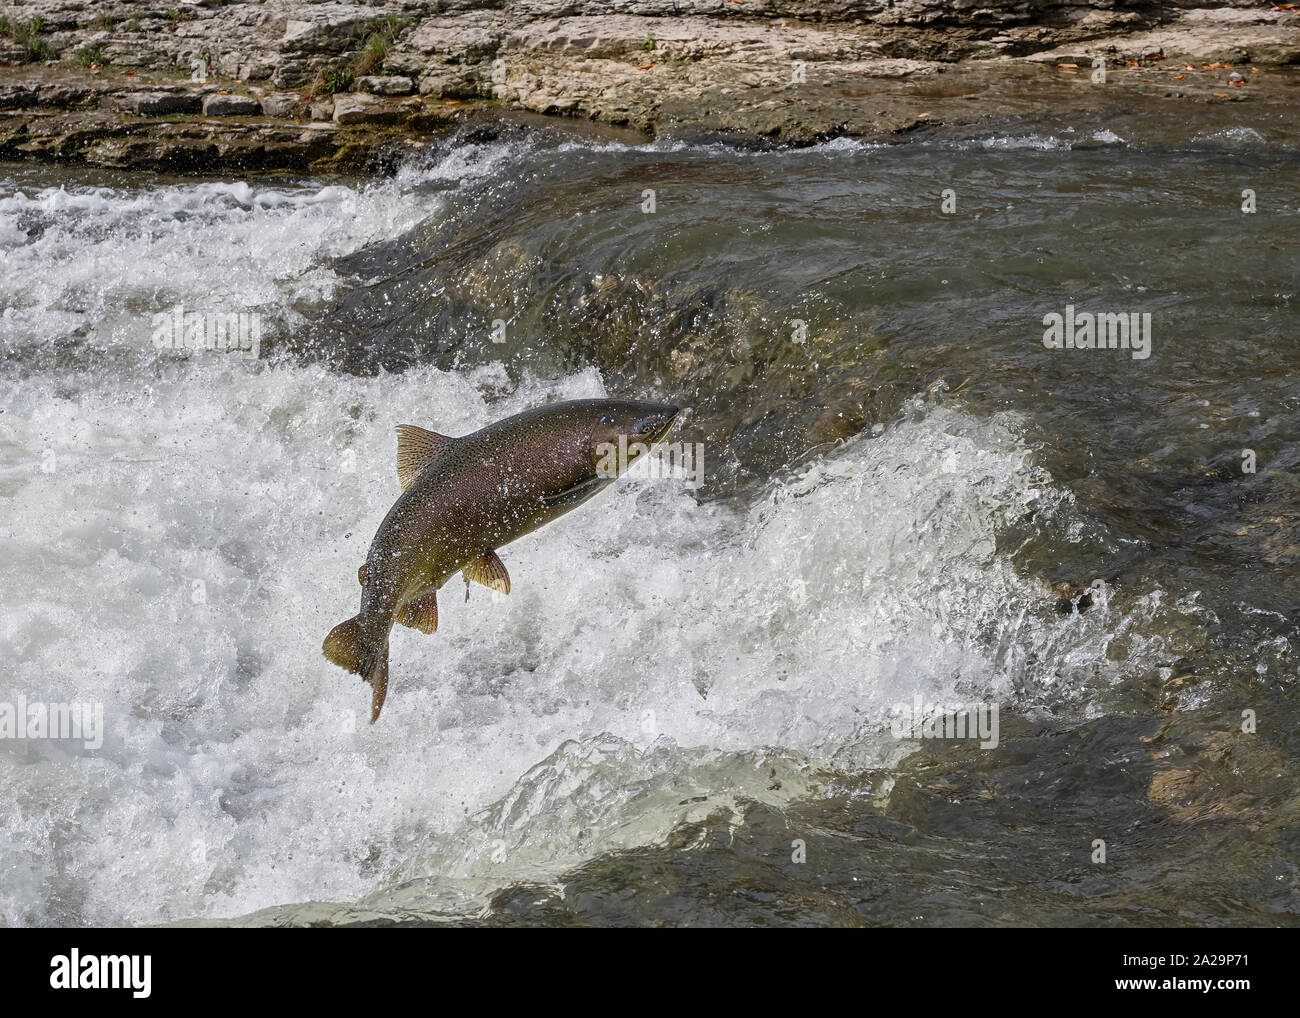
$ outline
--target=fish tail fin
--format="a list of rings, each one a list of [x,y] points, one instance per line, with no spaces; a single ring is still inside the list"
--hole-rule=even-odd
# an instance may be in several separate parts
[[[372,726],[377,720],[386,697],[388,682],[388,645],[386,641],[383,646],[371,655],[365,675],[366,681],[372,685],[372,709],[371,722]]]
[[[334,663],[350,672],[362,674],[362,662],[365,654],[359,617],[353,617],[335,626],[326,637],[323,646],[324,655]]]
[[[329,660],[350,672],[361,675],[372,687],[372,708],[371,725],[377,720],[386,696],[388,681],[388,645],[386,639],[382,646],[377,648],[366,645],[358,617],[354,617],[335,626],[325,638],[323,649],[325,655]]]

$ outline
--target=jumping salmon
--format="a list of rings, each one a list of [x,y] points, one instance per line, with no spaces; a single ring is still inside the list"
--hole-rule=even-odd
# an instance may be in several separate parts
[[[387,692],[389,633],[396,622],[433,634],[438,625],[437,590],[458,571],[470,580],[508,594],[511,580],[496,550],[588,501],[615,479],[608,467],[610,447],[630,450],[616,471],[621,472],[669,430],[679,408],[643,401],[592,399],[558,403],[520,413],[464,437],[452,438],[410,425],[398,425],[397,473],[404,490],[380,525],[358,574],[362,587],[360,613],[334,627],[324,641],[324,654],[334,663],[361,676],[372,685],[372,725],[379,715]]]

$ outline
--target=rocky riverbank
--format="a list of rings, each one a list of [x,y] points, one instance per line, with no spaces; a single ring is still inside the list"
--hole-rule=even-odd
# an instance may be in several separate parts
[[[137,0],[30,0],[0,7],[0,159],[32,159],[158,170],[277,169],[351,171],[373,168],[391,151],[489,111],[512,110],[582,119],[644,135],[722,134],[764,144],[805,144],[836,136],[881,137],[932,125],[1145,103],[1167,105],[1172,120],[1186,121],[1189,105],[1250,103],[1255,111],[1283,113],[1291,107],[1300,78],[1300,6],[1247,0],[1073,3],[991,0],[977,6],[935,0],[688,0],[457,0],[360,4],[295,0],[175,0],[173,9]]]

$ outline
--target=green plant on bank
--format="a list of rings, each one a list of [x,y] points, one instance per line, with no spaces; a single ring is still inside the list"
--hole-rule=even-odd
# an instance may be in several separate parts
[[[213,59],[210,53],[205,50],[194,51],[190,58],[190,81],[204,81],[214,73],[213,66]]]
[[[352,59],[347,63],[326,65],[320,68],[304,96],[304,102],[318,96],[352,91],[357,78],[368,74],[382,66],[392,48],[394,36],[409,23],[408,19],[393,14],[377,20],[364,35],[354,35],[353,39],[359,41]]]
[[[388,15],[374,23],[368,33],[363,36],[357,49],[357,54],[348,69],[356,77],[363,76],[382,66],[392,47],[394,37],[407,23],[407,19],[394,15]]]
[[[349,69],[330,65],[320,69],[315,80],[310,88],[310,95],[331,94],[350,91],[354,82],[354,75]]]
[[[647,51],[653,51],[656,46],[656,42],[653,36],[647,36],[642,44],[642,48]]]
[[[352,65],[353,72],[358,76],[366,75],[372,70],[381,66],[388,55],[392,40],[377,34],[372,34],[366,37],[356,58]]]
[[[133,33],[140,33],[144,30],[141,15],[134,15],[128,20],[124,30]]]
[[[194,11],[171,8],[167,8],[164,13],[169,20],[174,23],[195,19],[197,15]]]
[[[98,44],[91,44],[83,47],[75,51],[70,57],[70,61],[74,66],[89,67],[95,65],[102,65],[106,62],[102,46]]]
[[[25,51],[26,57],[30,60],[44,60],[54,58],[56,54],[48,43],[38,38],[43,22],[39,15],[27,21],[19,21],[0,14],[0,35],[6,36]]]
[[[89,28],[96,31],[110,31],[125,19],[122,17],[103,14],[99,14],[92,18],[88,24]]]

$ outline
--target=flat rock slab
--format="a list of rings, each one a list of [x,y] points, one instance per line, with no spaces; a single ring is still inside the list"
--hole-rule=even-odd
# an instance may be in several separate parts
[[[358,79],[356,83],[357,89],[362,92],[388,96],[401,96],[410,95],[415,89],[415,83],[411,77],[403,76],[365,76]]]
[[[39,105],[39,95],[36,89],[22,85],[16,86],[0,87],[0,109],[25,109]]]
[[[340,124],[383,123],[395,119],[396,114],[391,106],[372,96],[357,94],[347,94],[334,97],[333,120]]]
[[[274,92],[262,97],[261,106],[265,115],[276,117],[287,117],[293,115],[294,110],[304,104],[304,98],[297,92]]]
[[[206,97],[203,102],[202,111],[204,116],[254,116],[261,115],[263,108],[262,103],[254,97],[230,94],[214,94]]]
[[[92,98],[91,90],[44,84],[32,86],[20,85],[0,88],[0,107],[13,109],[39,107],[68,108],[75,107]]]
[[[128,94],[120,99],[123,106],[130,111],[142,115],[191,114],[202,112],[202,98],[196,94],[161,92]]]

